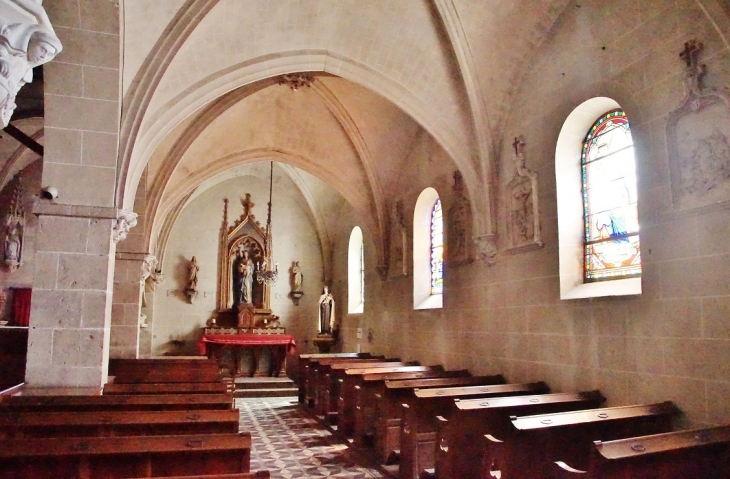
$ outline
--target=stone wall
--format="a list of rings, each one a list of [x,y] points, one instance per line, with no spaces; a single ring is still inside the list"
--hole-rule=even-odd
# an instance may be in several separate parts
[[[510,381],[546,380],[554,391],[601,389],[611,406],[673,399],[684,412],[687,424],[716,424],[730,421],[730,410],[723,399],[730,390],[730,267],[730,209],[727,202],[679,212],[673,206],[666,128],[669,113],[680,106],[685,95],[684,66],[678,55],[687,40],[695,38],[706,45],[700,61],[707,64],[707,87],[730,86],[730,51],[716,29],[728,37],[729,23],[711,24],[694,1],[608,2],[590,1],[568,6],[538,50],[516,93],[500,151],[496,175],[500,256],[492,268],[483,263],[447,268],[443,310],[414,311],[412,307],[412,278],[391,277],[384,283],[376,276],[373,258],[366,255],[367,274],[365,314],[346,317],[344,350],[356,349],[355,327],[372,328],[375,341],[362,347],[426,364],[442,363],[449,368],[467,367],[474,373],[504,373]],[[576,106],[595,96],[609,96],[628,111],[636,146],[643,267],[641,296],[560,301],[559,284],[555,174],[555,147],[564,120]],[[511,137],[525,136],[527,166],[539,175],[543,249],[512,255],[505,254],[507,229],[505,207],[506,187],[513,174]],[[412,213],[418,193],[428,186],[435,187],[448,207],[452,164],[423,142],[414,149],[410,170],[389,200],[403,200],[408,227],[412,232]],[[337,231],[335,276],[345,277],[347,239],[354,220]]]

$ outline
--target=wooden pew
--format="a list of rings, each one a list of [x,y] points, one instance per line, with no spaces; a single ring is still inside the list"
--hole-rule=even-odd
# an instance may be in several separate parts
[[[370,446],[375,436],[375,418],[377,403],[376,393],[382,393],[385,381],[390,380],[419,379],[445,377],[462,377],[466,374],[469,374],[467,370],[453,371],[444,371],[441,365],[435,366],[406,366],[393,371],[379,370],[372,370],[364,374],[351,374],[351,370],[346,370],[346,375],[352,375],[354,379],[355,401],[354,427],[353,432],[355,444],[361,447]]]
[[[482,468],[481,461],[484,434],[500,437],[511,425],[511,416],[519,416],[551,413],[583,409],[595,409],[606,399],[597,391],[586,392],[489,398],[485,399],[455,399],[449,419],[438,415],[439,422],[435,461],[435,477],[439,479],[467,479],[478,478]]]
[[[213,360],[203,359],[135,359],[133,360],[119,360],[116,366],[115,384],[144,383],[180,383],[213,382],[222,380],[217,362]]]
[[[232,408],[233,398],[231,394],[197,394],[195,395],[118,395],[84,396],[3,396],[0,401],[0,413],[56,411],[55,412],[69,411],[74,412],[99,411],[146,411],[173,410],[227,410]]]
[[[23,412],[0,414],[0,440],[34,438],[98,436],[102,437],[117,436],[176,435],[231,433],[238,433],[240,416],[238,410],[225,410],[161,411],[132,411],[122,412],[116,411],[94,412]]]
[[[250,459],[251,437],[249,433],[165,436],[78,437],[18,439],[4,441],[0,450],[0,479],[21,478],[46,479],[54,478],[107,479],[138,477],[163,477],[189,475],[203,477],[207,474],[240,473],[250,471]]]
[[[202,477],[205,479],[270,479],[270,473],[267,471],[256,471],[258,472],[230,474],[207,474],[203,476],[169,476],[165,479],[199,479]],[[137,479],[143,479],[141,478],[134,478]],[[158,478],[150,478],[154,479]]]
[[[438,422],[436,418],[440,415],[445,418],[449,417],[456,398],[479,398],[505,397],[530,394],[543,394],[549,392],[548,386],[542,382],[537,383],[511,384],[488,386],[471,386],[440,388],[417,389],[404,401],[401,434],[399,479],[416,479],[422,470],[435,468],[435,451]]]
[[[225,394],[231,392],[228,384],[221,382],[205,382],[201,383],[152,383],[130,384],[123,384],[109,383],[104,386],[103,395],[119,395],[142,394],[148,395],[159,394]]]
[[[403,410],[402,404],[412,393],[415,388],[426,388],[456,386],[491,385],[504,384],[506,381],[502,375],[484,376],[471,376],[467,374],[455,374],[449,377],[445,377],[421,379],[413,379],[393,381],[385,381],[383,387],[374,394],[376,398],[375,427],[375,443],[379,456],[384,463],[395,463],[400,446],[400,435]]]
[[[730,426],[726,425],[720,427],[679,431],[653,435],[640,436],[605,442],[594,441],[587,471],[573,468],[563,462],[557,461],[553,469],[554,477],[560,479],[625,479],[642,478],[681,479],[691,478],[714,479],[727,479],[730,475]]]
[[[325,413],[323,406],[325,400],[327,385],[332,366],[336,364],[346,364],[355,367],[370,363],[381,363],[386,362],[391,363],[402,364],[399,359],[388,359],[381,356],[366,359],[356,358],[324,358],[311,361],[308,382],[310,386],[306,401],[307,407],[313,407],[316,414],[321,415]]]
[[[347,371],[353,369],[365,370],[375,368],[385,370],[389,368],[409,366],[415,366],[419,363],[407,363],[404,365],[400,363],[386,363],[381,362],[369,364],[367,367],[360,367],[345,363],[332,365],[330,375],[330,388],[328,411],[326,416],[329,423],[336,423],[338,427],[338,431],[342,432],[343,425],[341,423],[344,411],[347,410],[347,417],[349,422],[347,426],[350,435],[354,426],[354,409],[355,397],[354,378],[347,375]],[[338,394],[333,399],[334,393]]]
[[[340,395],[337,402],[338,409],[337,420],[338,431],[344,435],[349,436],[353,435],[355,427],[355,417],[357,402],[357,391],[356,387],[364,374],[381,373],[407,372],[412,373],[425,373],[431,371],[443,371],[443,368],[433,369],[431,367],[417,366],[393,366],[387,367],[350,368],[342,370],[342,376],[338,380],[340,383]],[[336,373],[334,369],[332,373]]]
[[[418,362],[402,362],[396,359],[387,359],[383,360],[360,360],[352,362],[338,362],[322,367],[321,372],[324,376],[322,382],[322,388],[318,397],[316,406],[317,414],[325,416],[325,422],[331,423],[336,423],[338,409],[337,405],[340,394],[340,386],[344,381],[345,373],[346,369],[356,368],[383,367],[412,366],[418,365]]]
[[[307,383],[307,376],[310,366],[312,360],[322,358],[332,358],[336,357],[345,358],[366,358],[370,357],[370,353],[328,353],[324,354],[301,354],[298,358],[298,368],[297,383],[299,390],[299,403],[304,403],[308,384]]]
[[[672,427],[672,417],[679,412],[672,402],[654,404],[617,407],[518,417],[511,418],[512,427],[504,431],[503,435],[487,434],[483,459],[483,471],[479,477],[488,477],[498,470],[502,479],[530,479],[538,477],[550,477],[555,461],[559,460],[582,469],[587,469],[592,443],[596,440],[612,440],[639,435],[656,434],[670,431]]]

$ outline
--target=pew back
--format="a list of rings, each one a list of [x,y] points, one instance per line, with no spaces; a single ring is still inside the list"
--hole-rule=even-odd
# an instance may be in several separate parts
[[[0,413],[55,411],[59,412],[66,411],[147,411],[170,410],[187,410],[208,409],[227,410],[231,408],[233,403],[232,394],[197,394],[195,395],[120,395],[98,396],[3,396],[0,401]]]
[[[238,432],[240,418],[238,410],[157,411],[149,412],[140,411],[126,412],[115,411],[101,412],[25,412],[9,414],[0,414],[0,440],[48,437],[72,437],[97,436],[101,437],[120,436],[172,435],[233,433]]]
[[[138,359],[134,360],[120,360],[116,367],[116,374],[113,382],[117,384],[140,383],[180,383],[213,382],[221,380],[218,362],[213,360],[203,359]]]
[[[154,394],[225,394],[229,392],[230,386],[222,382],[202,382],[200,383],[153,383],[131,384],[123,384],[109,383],[104,386],[103,393],[105,395]]]
[[[23,477],[38,479],[71,477],[85,479],[111,479],[115,478],[196,475],[249,472],[251,439],[249,433],[225,434],[165,436],[86,437],[19,439],[4,441],[0,453],[0,479]]]

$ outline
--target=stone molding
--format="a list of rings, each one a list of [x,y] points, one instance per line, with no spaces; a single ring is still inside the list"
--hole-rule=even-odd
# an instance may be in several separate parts
[[[498,252],[496,241],[497,235],[495,234],[487,234],[485,235],[477,236],[473,238],[474,243],[477,249],[478,258],[485,263],[490,266],[496,263],[496,259]]]

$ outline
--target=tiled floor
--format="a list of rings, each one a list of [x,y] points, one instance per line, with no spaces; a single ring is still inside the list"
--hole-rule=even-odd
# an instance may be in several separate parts
[[[370,462],[369,457],[351,449],[347,443],[340,440],[300,408],[295,397],[291,398],[256,398],[236,399],[236,404],[241,413],[241,424],[242,430],[251,432],[253,444],[251,458],[251,470],[269,470],[273,479],[286,478],[319,478],[323,477],[361,479],[386,478],[391,477]]]

